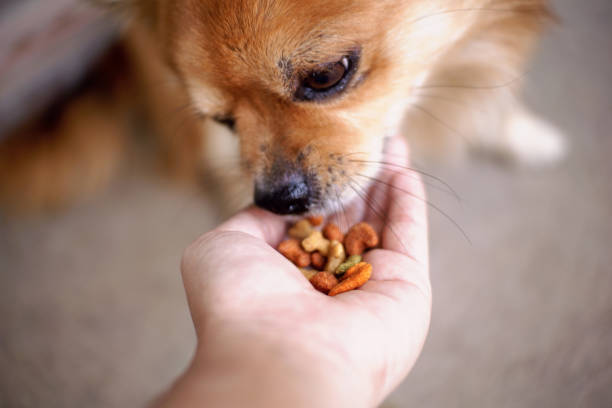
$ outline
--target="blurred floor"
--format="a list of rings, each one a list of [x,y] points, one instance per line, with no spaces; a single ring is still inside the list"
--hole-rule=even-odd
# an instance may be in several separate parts
[[[475,160],[461,169],[441,167],[427,169],[449,183],[462,197],[461,205],[433,190],[429,199],[450,214],[474,241],[470,246],[445,218],[432,211],[432,277],[435,297],[432,329],[421,360],[403,385],[387,401],[392,407],[612,407],[612,180],[612,74],[612,6],[608,0],[557,0],[556,4],[564,25],[550,32],[529,74],[526,95],[530,105],[564,129],[570,137],[571,155],[561,168],[538,171],[512,171]],[[0,223],[0,407],[113,407],[140,406],[167,385],[186,366],[195,343],[178,269],[181,252],[188,243],[217,223],[221,217],[205,196],[183,192],[159,183],[152,172],[134,170],[99,199],[51,219]]]

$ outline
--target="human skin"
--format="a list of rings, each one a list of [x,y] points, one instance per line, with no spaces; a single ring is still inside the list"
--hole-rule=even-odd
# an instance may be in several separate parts
[[[381,247],[366,253],[365,260],[373,265],[372,279],[359,289],[330,298],[314,289],[297,268],[274,249],[286,232],[286,220],[257,208],[248,208],[197,240],[184,253],[181,268],[186,294],[198,341],[191,365],[169,390],[154,403],[157,407],[225,406],[276,407],[376,407],[407,375],[420,353],[429,327],[431,307],[431,291],[429,278],[426,207],[422,182],[414,172],[402,170],[399,166],[408,166],[407,149],[403,141],[396,137],[388,144],[387,162],[395,162],[377,177],[382,181],[370,187],[366,195],[374,205],[370,206],[357,202],[336,219],[340,224],[348,218],[354,223],[363,220],[370,222],[381,235]]]

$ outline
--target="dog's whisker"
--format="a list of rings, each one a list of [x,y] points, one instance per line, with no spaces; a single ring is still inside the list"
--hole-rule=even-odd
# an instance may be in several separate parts
[[[463,202],[460,197],[456,192],[451,189],[444,186],[440,186],[436,184],[421,179],[422,182],[429,188],[440,192],[448,195],[454,199],[459,203]],[[391,170],[385,169],[385,171],[391,173],[391,174],[404,175],[404,173]],[[358,173],[356,175],[372,179],[376,179],[374,177]],[[408,175],[418,180],[418,176],[410,174]]]
[[[420,98],[426,98],[433,99],[452,104],[457,106],[464,107],[469,107],[470,109],[474,109],[481,113],[485,114],[486,113],[483,109],[476,105],[468,103],[459,99],[446,97],[446,96],[431,94],[423,94],[421,93],[414,95]]]
[[[394,172],[388,169],[388,167],[400,169],[404,171],[413,172],[430,179],[435,181],[439,183],[447,189],[449,193],[453,195],[459,202],[461,199],[457,192],[446,182],[440,178],[427,172],[410,167],[390,162],[385,161],[363,160],[350,160],[348,161],[360,163],[368,165],[382,166],[380,167],[386,171]],[[405,174],[398,171],[393,173],[400,174]]]
[[[426,115],[432,119],[441,126],[450,132],[458,136],[463,139],[468,144],[469,139],[464,135],[440,118],[425,108],[421,105],[417,103],[411,103],[411,106],[420,112]]]
[[[495,91],[500,90],[507,90],[510,86],[519,82],[524,79],[529,72],[529,70],[525,70],[510,80],[500,84],[484,85],[474,85],[452,84],[431,84],[414,86],[410,89],[415,90],[440,89],[453,89],[476,90],[486,91],[489,90]]]
[[[537,7],[529,8],[527,7],[522,10],[512,9],[508,9],[485,7],[468,7],[464,8],[449,9],[435,12],[420,16],[408,22],[409,25],[415,24],[430,18],[447,15],[449,14],[460,13],[476,12],[480,13],[484,12],[495,13],[502,13],[519,14],[523,13],[527,14],[532,13],[535,11],[540,11],[541,8]]]
[[[421,178],[421,181],[429,188],[441,192],[450,196],[454,199],[459,203],[462,203],[461,197],[451,188],[444,185],[445,184],[439,185],[426,179]],[[394,175],[406,175],[410,176],[415,179],[419,179],[419,176],[416,174],[405,173],[401,171],[397,171],[381,166],[376,168],[380,169],[378,170],[383,170],[384,172],[393,174]]]
[[[341,221],[343,214],[343,210],[342,203],[339,199],[337,195],[334,195],[336,196],[329,201],[333,203],[334,209],[334,214],[336,221],[337,224],[341,226],[342,229],[342,225]]]
[[[331,211],[328,215],[332,216],[336,216],[339,214],[340,208],[338,204],[337,199],[331,196],[331,192],[330,192],[325,191],[329,194],[329,197],[324,201],[325,203],[325,209],[329,208]]]
[[[416,199],[422,202],[428,206],[448,220],[453,225],[457,228],[466,240],[470,245],[473,244],[471,240],[464,229],[448,214],[439,207],[423,197],[419,197],[419,196],[410,191],[394,185],[388,182],[372,177],[360,174],[357,175],[368,179],[376,183],[378,183],[408,195],[412,198]]]
[[[345,208],[343,203],[340,197],[339,190],[338,188],[334,188],[335,192],[336,200],[340,208],[342,213],[342,217],[338,216],[338,222],[341,230],[343,231],[347,231],[349,227],[348,215]]]

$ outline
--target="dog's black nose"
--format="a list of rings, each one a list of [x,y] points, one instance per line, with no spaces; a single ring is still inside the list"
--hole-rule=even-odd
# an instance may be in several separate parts
[[[311,192],[308,184],[304,177],[297,175],[284,178],[281,182],[276,182],[271,184],[257,183],[255,187],[255,195],[254,200],[256,205],[263,208],[280,215],[297,214],[305,213],[308,209],[311,203]]]

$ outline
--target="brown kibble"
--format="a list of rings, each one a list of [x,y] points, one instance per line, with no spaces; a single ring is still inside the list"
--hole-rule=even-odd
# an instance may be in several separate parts
[[[301,268],[306,267],[310,265],[311,259],[310,254],[306,252],[302,249],[298,240],[294,239],[290,239],[280,243],[277,249],[283,255],[297,266]]]
[[[332,273],[326,272],[319,272],[311,278],[310,281],[314,288],[318,290],[323,293],[327,294],[330,290],[338,285],[338,281],[336,277]]]
[[[361,255],[366,249],[374,247],[378,245],[379,239],[375,230],[366,222],[362,222],[353,226],[346,235],[344,240],[344,244],[346,251],[349,255]]]
[[[324,269],[326,262],[326,258],[323,256],[318,252],[315,252],[311,253],[311,264],[316,270],[321,271]]]
[[[340,229],[336,224],[330,223],[326,225],[325,226],[322,231],[324,237],[331,241],[335,240],[336,241],[343,242],[344,238],[344,236]]]
[[[336,285],[328,292],[329,296],[334,296],[360,287],[370,279],[372,272],[372,265],[365,262],[361,262],[350,268],[345,274],[343,280]]]
[[[327,256],[329,248],[330,241],[324,238],[321,232],[314,230],[308,237],[302,241],[302,247],[306,252],[310,252],[319,251],[323,256]]]
[[[306,219],[302,219],[295,224],[290,228],[288,232],[289,236],[296,239],[303,240],[311,234],[313,230],[311,223]]]
[[[321,215],[317,215],[315,216],[311,216],[307,218],[307,219],[312,226],[318,226],[322,224],[324,219],[325,218]]]

